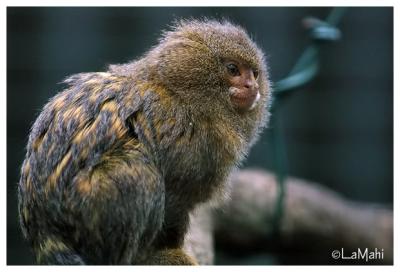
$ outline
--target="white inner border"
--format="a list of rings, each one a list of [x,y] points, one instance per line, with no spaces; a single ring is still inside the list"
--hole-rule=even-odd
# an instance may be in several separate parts
[[[0,141],[1,162],[0,166],[3,188],[0,192],[0,198],[2,201],[1,213],[3,222],[0,226],[1,230],[1,256],[0,256],[2,271],[8,270],[13,271],[29,270],[32,271],[69,271],[73,270],[108,271],[111,269],[115,269],[127,271],[158,271],[176,271],[201,270],[210,272],[218,270],[241,271],[305,271],[309,272],[314,271],[337,271],[341,270],[354,271],[399,271],[400,265],[398,235],[396,231],[399,227],[399,202],[397,198],[399,195],[399,187],[397,183],[399,176],[399,148],[398,139],[400,134],[399,127],[396,123],[399,119],[399,100],[396,91],[398,91],[398,78],[397,69],[399,62],[399,56],[396,50],[399,45],[398,20],[395,18],[400,18],[399,5],[399,1],[379,0],[365,0],[361,1],[349,0],[342,0],[330,1],[332,0],[316,1],[270,0],[266,1],[254,0],[250,1],[240,0],[223,1],[217,0],[204,0],[200,1],[186,0],[163,1],[157,0],[136,1],[120,0],[107,1],[101,0],[94,1],[82,0],[57,1],[53,0],[36,1],[22,0],[7,0],[2,2],[3,10],[1,13],[2,65],[1,81],[3,86],[1,94],[0,105],[1,112],[0,117],[1,126]],[[188,268],[189,267],[143,267],[121,266],[116,267],[98,266],[85,267],[51,266],[6,266],[6,202],[7,192],[6,159],[6,92],[7,88],[6,81],[6,21],[6,6],[394,6],[394,52],[394,210],[395,214],[394,219],[394,266],[273,266],[208,266]]]

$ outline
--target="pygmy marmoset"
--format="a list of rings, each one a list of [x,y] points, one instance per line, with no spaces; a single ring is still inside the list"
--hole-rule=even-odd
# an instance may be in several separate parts
[[[84,73],[73,75],[65,80],[66,88],[48,102],[32,127],[19,183],[19,212],[23,233],[33,247],[38,263],[47,264],[196,264],[195,260],[181,249],[188,222],[188,215],[195,205],[208,200],[221,191],[229,173],[241,162],[268,119],[269,83],[264,55],[242,28],[226,21],[202,20],[177,22],[170,30],[165,32],[157,45],[139,59],[122,65],[111,65],[106,72]]]

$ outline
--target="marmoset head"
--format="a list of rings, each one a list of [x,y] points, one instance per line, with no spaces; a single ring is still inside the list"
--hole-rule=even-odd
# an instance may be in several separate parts
[[[244,29],[229,22],[191,20],[178,22],[171,30],[164,33],[159,45],[148,53],[148,57],[152,58],[151,62],[155,67],[153,75],[154,79],[171,92],[181,97],[183,102],[199,105],[209,103],[218,107],[225,107],[240,113],[252,112],[259,105],[264,106],[268,96],[268,81],[265,60],[263,53],[249,37]]]

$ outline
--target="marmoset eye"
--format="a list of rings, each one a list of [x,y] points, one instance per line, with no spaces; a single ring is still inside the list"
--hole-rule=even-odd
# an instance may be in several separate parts
[[[240,72],[238,66],[236,64],[230,63],[226,65],[226,69],[227,68],[229,74],[233,76],[240,76]]]

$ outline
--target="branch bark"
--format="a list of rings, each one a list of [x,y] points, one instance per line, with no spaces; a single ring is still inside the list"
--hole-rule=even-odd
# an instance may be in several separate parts
[[[379,250],[384,249],[384,258],[379,262],[387,264],[393,263],[393,211],[373,204],[350,201],[324,186],[297,178],[289,177],[285,182],[284,212],[279,231],[279,237],[272,237],[273,215],[276,203],[277,187],[275,176],[268,172],[260,170],[243,170],[234,174],[230,180],[231,188],[230,196],[217,209],[206,206],[199,207],[191,216],[191,226],[185,242],[185,246],[189,253],[199,260],[199,264],[212,264],[214,253],[214,241],[232,250],[236,248],[242,250],[250,248],[282,255],[294,248],[304,251],[316,252],[326,250],[326,260],[334,261],[330,255],[333,250],[342,248],[348,252],[357,248],[374,250],[375,248]],[[307,264],[313,264],[313,258]]]

